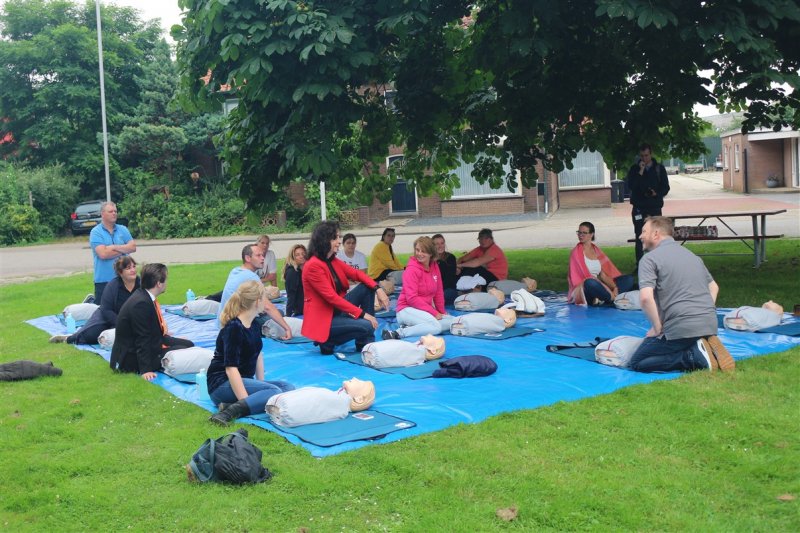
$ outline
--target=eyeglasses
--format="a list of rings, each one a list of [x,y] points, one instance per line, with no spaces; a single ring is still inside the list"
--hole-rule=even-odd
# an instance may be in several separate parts
[[[591,232],[585,231],[581,231],[579,230],[575,232],[577,233],[575,234],[580,235],[587,235],[591,234]]]

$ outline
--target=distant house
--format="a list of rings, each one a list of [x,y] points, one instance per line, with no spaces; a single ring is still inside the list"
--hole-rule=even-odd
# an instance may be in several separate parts
[[[777,132],[764,129],[745,134],[735,131],[721,134],[722,146],[723,188],[745,193],[767,187],[767,178],[772,176],[777,178],[778,186],[800,188],[800,176],[798,172],[800,165],[800,131],[785,129]]]

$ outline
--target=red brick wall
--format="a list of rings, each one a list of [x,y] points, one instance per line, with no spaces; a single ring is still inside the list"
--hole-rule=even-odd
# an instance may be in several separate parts
[[[776,139],[774,140],[752,141],[747,142],[748,154],[748,178],[750,189],[766,188],[766,178],[771,174],[777,175],[782,180],[784,176],[783,167],[783,140]]]
[[[561,208],[598,207],[610,207],[611,203],[611,195],[610,188],[603,188],[591,189],[561,190],[559,194]]]
[[[463,200],[452,200],[446,201],[441,204],[442,217],[472,216],[477,215],[508,214],[519,214],[524,212],[524,201],[522,197],[510,197],[506,198],[483,198]]]
[[[305,196],[305,187],[303,182],[293,182],[289,184],[287,190],[287,194],[289,198],[294,206],[300,208],[304,208],[308,206],[308,202]]]

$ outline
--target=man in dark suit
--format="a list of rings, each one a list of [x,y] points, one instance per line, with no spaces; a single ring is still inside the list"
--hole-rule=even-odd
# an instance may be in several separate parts
[[[144,265],[141,275],[141,287],[134,292],[120,310],[117,320],[115,339],[111,356],[110,365],[113,370],[123,372],[136,372],[149,382],[156,377],[156,372],[162,369],[161,360],[165,353],[173,349],[191,347],[195,345],[189,340],[170,337],[157,300],[159,295],[166,291],[167,279],[167,266],[158,263]]]

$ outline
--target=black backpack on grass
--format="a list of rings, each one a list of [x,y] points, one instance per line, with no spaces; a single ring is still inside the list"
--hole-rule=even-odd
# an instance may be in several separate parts
[[[263,482],[269,480],[273,475],[261,465],[262,451],[248,441],[248,432],[243,428],[214,440],[208,438],[193,456],[187,467],[187,472],[191,480],[202,482],[214,481],[238,484]]]

